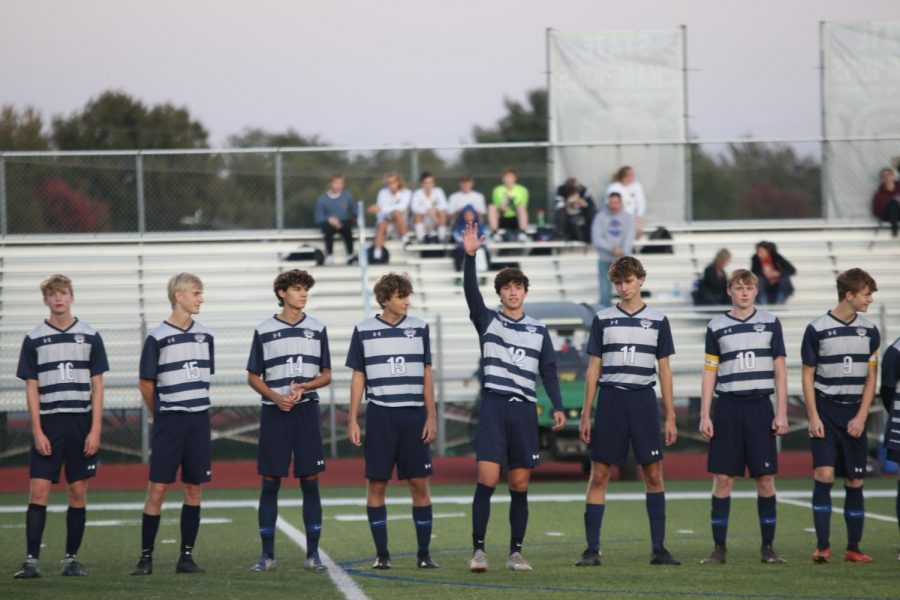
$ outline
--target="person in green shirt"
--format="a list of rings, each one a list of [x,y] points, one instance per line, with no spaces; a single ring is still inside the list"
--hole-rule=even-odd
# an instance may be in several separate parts
[[[490,229],[494,232],[494,240],[503,242],[503,236],[499,230],[504,230],[516,233],[518,241],[523,242],[527,240],[526,232],[528,224],[528,210],[529,192],[525,187],[517,183],[517,174],[513,169],[508,168],[501,170],[501,179],[502,183],[494,188],[490,205],[488,209],[488,221]]]

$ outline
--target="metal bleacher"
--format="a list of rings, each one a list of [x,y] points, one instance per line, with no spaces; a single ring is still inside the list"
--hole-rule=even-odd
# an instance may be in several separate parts
[[[377,277],[389,270],[409,273],[415,288],[411,311],[431,321],[439,401],[462,402],[474,398],[474,389],[461,383],[474,371],[478,354],[477,340],[470,324],[459,278],[449,257],[421,258],[417,246],[402,248],[396,240],[388,243],[392,264],[369,266],[364,286],[359,266],[316,267],[312,262],[289,262],[282,258],[301,244],[320,246],[318,234],[304,231],[281,233],[264,231],[241,234],[127,236],[0,239],[0,411],[24,411],[22,385],[14,376],[22,335],[47,315],[37,285],[50,272],[63,272],[73,279],[75,290],[74,313],[102,331],[112,366],[107,378],[107,406],[127,408],[140,406],[136,371],[144,332],[169,314],[165,283],[174,272],[191,271],[203,278],[206,301],[198,318],[216,333],[216,372],[213,382],[213,402],[220,406],[255,406],[258,401],[245,382],[244,368],[254,325],[278,310],[270,284],[279,271],[296,267],[311,269],[317,281],[307,309],[328,325],[333,365],[333,385],[324,392],[324,401],[345,405],[349,394],[349,373],[342,367],[354,323],[364,316],[364,288],[369,290]],[[797,223],[706,224],[673,227],[672,254],[639,254],[649,274],[645,288],[651,295],[647,302],[668,312],[678,352],[672,361],[677,397],[699,396],[705,325],[711,313],[691,306],[690,287],[720,246],[729,248],[734,256],[732,267],[748,266],[757,240],[772,240],[799,271],[793,281],[797,290],[787,305],[770,308],[782,318],[787,346],[791,394],[800,393],[799,345],[806,323],[835,304],[834,277],[851,266],[862,266],[874,276],[880,287],[869,315],[880,327],[885,344],[900,335],[900,242],[870,224]],[[505,260],[517,262],[531,279],[530,301],[563,300],[591,303],[597,302],[597,257],[591,248],[570,243],[544,244],[545,255],[528,252],[540,243],[493,245],[491,251],[507,250]],[[481,288],[489,305],[496,297],[489,276]]]

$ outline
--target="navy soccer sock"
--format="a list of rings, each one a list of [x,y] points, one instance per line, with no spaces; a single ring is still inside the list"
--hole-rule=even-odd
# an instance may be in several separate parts
[[[386,506],[367,506],[368,521],[375,546],[377,555],[382,556],[388,554],[387,516]]]
[[[181,539],[181,554],[191,554],[198,534],[200,523],[200,515],[201,509],[199,505],[189,505],[183,504],[182,508],[180,521]]]
[[[845,497],[844,516],[847,532],[847,550],[859,552],[859,544],[862,538],[864,522],[864,500],[862,487],[855,488],[845,487]]]
[[[711,526],[713,538],[715,546],[725,548],[726,544],[728,524],[730,511],[731,500],[730,496],[723,498],[713,496],[711,504]]]
[[[431,538],[433,513],[431,504],[424,506],[412,506],[412,517],[414,522],[418,546],[417,553],[418,557],[423,557],[429,554],[429,547]]]
[[[813,496],[812,500],[814,524],[817,538],[817,550],[823,550],[829,547],[830,543],[830,525],[832,509],[831,495],[832,483],[827,483],[816,480],[814,484]]]
[[[484,550],[486,531],[490,515],[490,500],[495,490],[495,488],[478,483],[474,495],[472,507],[472,522],[473,542],[474,550]]]
[[[79,550],[83,537],[86,519],[86,507],[79,508],[68,506],[66,521],[67,525],[66,546],[66,556],[75,556]]]
[[[898,522],[898,526],[900,526],[900,480],[898,480],[898,485],[896,501],[895,508]]]
[[[39,558],[43,532],[45,527],[47,506],[31,503],[27,506],[26,519],[26,530],[27,556],[30,558]]]
[[[528,518],[528,508],[527,491],[518,491],[510,490],[510,494],[511,500],[509,512],[509,518],[511,535],[510,544],[510,554],[517,552],[521,552],[526,530]]]
[[[281,483],[281,479],[267,479],[262,479],[258,510],[258,524],[263,553],[267,558],[274,559],[275,530],[278,513],[278,495]]]
[[[665,512],[665,491],[661,492],[650,492],[646,493],[646,507],[650,528],[652,547],[655,552],[664,546],[666,513]]]
[[[584,519],[585,533],[588,552],[599,552],[600,548],[600,534],[602,525],[602,521],[605,510],[605,504],[591,504],[587,503],[585,508]]]
[[[150,515],[144,512],[142,515],[142,526],[141,530],[142,544],[142,556],[151,556],[154,549],[155,540],[160,524],[160,515]]]
[[[774,495],[770,497],[757,496],[757,508],[760,525],[761,539],[763,545],[772,545],[774,540],[777,519],[776,510],[776,498]]]
[[[306,530],[307,550],[307,558],[311,557],[317,553],[322,527],[322,514],[321,499],[319,489],[318,479],[301,480],[300,484],[303,495],[303,501],[302,512],[304,525]]]

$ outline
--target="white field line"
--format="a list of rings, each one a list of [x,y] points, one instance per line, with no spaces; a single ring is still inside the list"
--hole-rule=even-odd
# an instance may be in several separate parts
[[[865,517],[868,518],[893,523],[897,523],[897,518],[895,517],[865,511]],[[782,499],[781,497],[777,497],[778,502],[804,508],[812,508],[811,502],[806,502],[790,499]],[[834,506],[832,511],[836,512],[843,513],[843,507]]]
[[[355,522],[368,521],[368,516],[364,514],[360,514],[345,514],[326,517],[342,522]],[[450,513],[433,513],[432,519],[446,518],[465,517],[467,513],[459,512],[454,512]],[[409,515],[403,515],[389,514],[386,520],[406,520],[411,519]]]
[[[584,502],[585,498],[584,494],[543,494],[537,493],[528,495],[529,503],[551,503]],[[204,509],[258,508],[258,499],[243,499],[241,500],[212,500],[201,503]],[[88,504],[88,511],[142,511],[144,502]],[[329,507],[366,507],[366,496],[362,492],[359,496],[338,498],[322,498],[322,505]],[[709,490],[701,492],[666,492],[666,501],[695,500],[708,500],[712,494]],[[471,505],[472,495],[457,495],[455,496],[435,496],[431,499],[433,505]],[[607,501],[645,501],[644,491],[637,493],[607,493]],[[812,499],[812,490],[777,491],[777,499]],[[884,489],[882,490],[868,490],[864,493],[866,498],[894,498],[897,494],[896,490]],[[9,513],[24,513],[27,507],[24,503],[20,505],[0,505],[0,514]],[[392,506],[411,505],[411,499],[407,497],[388,497],[388,503]],[[732,493],[731,497],[737,499],[756,499],[756,491],[737,491]],[[279,499],[279,507],[302,507],[302,500],[294,499]],[[510,501],[507,495],[498,493],[492,499],[492,504],[504,504]],[[180,510],[182,502],[164,502],[163,510]],[[48,512],[65,512],[68,507],[64,504],[48,505]]]
[[[347,600],[368,600],[368,598],[361,589],[344,570],[337,565],[324,550],[320,548],[319,555],[322,562],[326,567],[329,576],[336,587]],[[281,531],[301,548],[305,551],[307,547],[306,544],[305,535],[298,529],[279,516],[276,522],[276,526]]]
[[[130,526],[138,526],[142,525],[142,519],[112,519],[108,520],[90,520],[86,521],[86,526],[91,527],[107,527]],[[201,518],[201,524],[206,525],[229,524],[233,522],[230,518]],[[0,529],[23,529],[27,526],[23,523],[18,524],[9,524],[0,526]],[[162,519],[160,524],[167,525],[176,525],[180,523],[180,519]]]

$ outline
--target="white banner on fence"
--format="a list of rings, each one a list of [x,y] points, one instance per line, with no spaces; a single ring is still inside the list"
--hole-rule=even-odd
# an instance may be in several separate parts
[[[549,138],[551,142],[564,143],[594,140],[624,142],[664,140],[673,144],[645,146],[637,145],[554,148],[552,152],[552,179],[557,186],[572,175],[585,183],[600,204],[614,171],[626,164],[633,167],[647,197],[647,219],[654,223],[683,222],[686,217],[687,176],[685,147],[679,143],[685,141],[684,29],[614,32],[580,32],[548,31],[549,109]]]
[[[824,137],[828,139],[869,136],[882,137],[900,134],[900,22],[868,22],[864,23],[822,23]],[[879,170],[890,165],[896,167],[900,159],[900,139],[886,141],[828,141],[824,148],[825,171],[823,181],[827,216],[832,219],[871,217],[871,198],[878,184]]]

